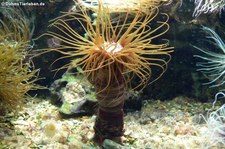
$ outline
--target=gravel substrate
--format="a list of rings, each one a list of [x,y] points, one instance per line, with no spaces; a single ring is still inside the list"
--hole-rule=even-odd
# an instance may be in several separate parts
[[[207,147],[214,149],[220,149],[225,148],[222,144],[218,143],[216,144],[211,140],[211,136],[204,117],[207,119],[207,112],[212,108],[212,103],[201,103],[185,97],[178,97],[170,101],[148,100],[148,102],[144,102],[144,105],[141,111],[126,113],[125,120],[125,133],[123,138],[124,148],[137,149],[203,149]],[[0,116],[0,148],[30,148],[53,149],[59,149],[100,148],[94,146],[92,139],[94,134],[93,127],[95,119],[95,116],[86,116],[75,118],[63,119],[58,111],[58,107],[54,106],[48,100],[35,99],[35,100],[28,102],[25,107],[21,110],[17,116],[15,116],[8,114],[4,116]],[[214,111],[221,106],[218,102],[218,105],[214,107]]]

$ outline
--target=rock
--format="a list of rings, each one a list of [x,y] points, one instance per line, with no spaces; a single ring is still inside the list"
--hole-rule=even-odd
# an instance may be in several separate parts
[[[61,105],[63,102],[63,97],[61,91],[66,85],[68,82],[64,80],[60,79],[55,81],[54,82],[50,87],[49,90],[50,90],[50,94],[51,102],[54,104]]]
[[[90,115],[94,114],[95,110],[94,110],[97,103],[90,100],[85,99],[79,102],[72,103],[64,102],[62,106],[60,107],[59,111],[62,115],[63,116],[68,117],[79,116]]]
[[[102,145],[103,149],[132,149],[129,147],[123,146],[109,139],[105,139]]]
[[[29,124],[27,121],[23,120],[18,120],[16,121],[12,121],[11,123],[15,125],[21,125],[28,126]]]
[[[68,82],[66,85],[65,89],[62,94],[63,94],[64,102],[67,101],[65,102],[72,103],[82,101],[85,94],[86,94],[85,91],[81,85],[81,84],[78,83],[74,81],[75,82]]]
[[[90,149],[97,149],[97,148],[83,143],[77,139],[77,136],[70,135],[72,136],[68,137],[68,141],[70,145],[70,148],[75,148]]]
[[[58,104],[56,105],[60,106],[59,112],[64,116],[68,117],[75,116],[92,115],[94,112],[94,106],[96,106],[95,96],[93,93],[91,84],[87,82],[80,76],[75,76],[68,73],[70,72],[66,72],[61,79],[56,80],[51,86],[50,88],[51,96],[51,100],[53,104]],[[77,70],[69,70],[72,71],[79,71]]]

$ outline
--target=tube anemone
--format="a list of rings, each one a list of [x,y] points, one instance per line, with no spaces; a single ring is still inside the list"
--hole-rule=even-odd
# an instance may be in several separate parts
[[[27,19],[22,16],[18,10],[7,10],[8,18],[2,18],[5,20],[0,19],[0,104],[9,110],[15,111],[19,108],[24,104],[25,100],[29,98],[26,94],[30,90],[41,88],[33,83],[38,80],[36,75],[38,70],[32,69],[32,63],[25,61],[26,56],[28,55],[29,41],[30,36],[29,23]],[[13,17],[20,18],[19,21]]]
[[[221,13],[224,8],[225,4],[224,0],[196,0],[194,1],[195,5],[195,8],[192,16],[196,18],[200,16],[202,14],[218,13]]]
[[[62,41],[57,46],[57,48],[50,49],[50,50],[59,52],[65,55],[56,60],[57,61],[61,59],[78,57],[68,64],[56,70],[58,70],[70,67],[81,67],[85,76],[92,82],[95,80],[96,75],[102,71],[102,70],[107,71],[107,85],[115,78],[117,73],[120,72],[127,84],[130,82],[134,75],[140,79],[139,85],[134,88],[146,85],[152,73],[151,67],[155,66],[161,69],[161,73],[157,79],[166,71],[168,62],[171,58],[169,53],[173,52],[172,47],[168,47],[168,40],[163,40],[163,43],[157,44],[152,43],[152,41],[167,32],[169,28],[168,22],[168,17],[166,14],[162,14],[167,18],[164,22],[160,21],[156,21],[158,27],[154,29],[149,25],[157,16],[159,12],[157,7],[150,8],[147,15],[145,15],[141,12],[135,12],[135,14],[128,12],[119,16],[116,24],[112,24],[108,8],[101,5],[99,5],[98,14],[95,25],[93,23],[89,17],[87,10],[82,9],[78,12],[72,12],[55,19],[55,21],[49,26],[55,28],[57,32],[50,31],[44,34]],[[70,25],[72,21],[78,21],[88,37],[88,39],[76,32],[75,27]],[[165,58],[157,58],[157,56],[165,56]],[[117,70],[114,69],[116,66]]]
[[[216,32],[211,29],[207,27],[203,26],[202,29],[204,31],[208,34],[207,38],[212,40],[207,40],[208,43],[212,42],[213,45],[221,51],[219,53],[212,51],[209,50],[205,48],[201,48],[196,46],[192,46],[203,53],[205,54],[203,55],[194,55],[194,57],[196,57],[202,60],[201,62],[197,62],[196,66],[198,67],[200,67],[196,70],[202,72],[210,81],[206,83],[203,84],[206,85],[210,85],[210,87],[217,87],[222,85],[225,84],[225,77],[224,79],[225,71],[224,69],[225,65],[225,44],[223,41]]]
[[[142,11],[144,14],[147,9],[143,9],[144,7],[147,8],[151,6],[158,6],[162,4],[163,3],[169,2],[171,0],[122,0],[124,1],[118,0],[101,0],[101,3],[109,8],[110,8],[110,13],[118,13],[130,11]],[[98,7],[99,1],[97,0],[76,0],[79,4],[86,8],[91,9],[95,11],[99,8]]]
[[[84,8],[80,5],[78,5],[79,10],[65,14],[60,17],[56,18],[50,26],[56,30],[54,31],[50,31],[44,34],[61,41],[61,44],[55,43],[57,47],[47,50],[60,52],[65,55],[55,60],[57,61],[66,58],[73,58],[72,62],[56,70],[71,67],[81,67],[84,75],[95,87],[96,91],[96,96],[99,106],[95,126],[94,125],[96,142],[100,143],[107,138],[121,142],[120,138],[123,134],[123,104],[126,97],[126,88],[131,86],[130,82],[134,78],[139,78],[139,82],[137,86],[132,86],[133,89],[142,88],[147,85],[152,75],[152,67],[158,67],[158,77],[154,78],[150,83],[158,79],[166,71],[168,62],[171,58],[170,54],[173,48],[168,46],[168,40],[163,40],[157,44],[154,43],[156,39],[166,33],[169,28],[167,14],[161,14],[165,20],[163,21],[157,21],[159,14],[159,9],[155,6],[151,6],[147,9],[145,5],[141,6],[146,11],[130,11],[117,14],[116,20],[111,15],[110,9],[98,0],[98,8],[95,23],[90,19],[89,14],[90,10]],[[75,29],[77,26],[70,25],[76,22],[82,28],[87,36],[87,39],[83,36]],[[158,27],[149,26],[151,23]]]
[[[204,147],[207,148],[211,148],[217,145],[220,147],[225,146],[225,104],[223,104],[220,108],[215,111],[208,111],[207,117],[202,116],[205,121],[207,125],[207,129],[205,133],[206,136],[208,137],[209,141]],[[215,100],[213,104],[213,108],[219,97],[220,96],[222,96],[224,99],[225,95],[224,92],[218,92],[215,96]]]

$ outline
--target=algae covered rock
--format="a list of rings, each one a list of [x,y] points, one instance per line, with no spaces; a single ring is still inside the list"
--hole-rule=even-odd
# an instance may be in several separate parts
[[[64,116],[68,117],[69,116],[73,116],[90,115],[94,114],[96,105],[96,102],[94,90],[92,86],[87,82],[84,79],[83,81],[81,76],[71,75],[67,73],[64,74],[62,78],[57,80],[51,85],[50,89],[51,95],[51,102],[60,106],[59,112]]]
[[[103,148],[106,149],[132,149],[129,147],[123,146],[109,139],[105,139],[102,145]]]

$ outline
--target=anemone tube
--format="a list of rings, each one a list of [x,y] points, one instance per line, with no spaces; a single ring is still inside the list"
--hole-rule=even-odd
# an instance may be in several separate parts
[[[166,71],[168,62],[171,58],[170,53],[173,52],[173,47],[169,47],[169,40],[162,40],[162,42],[157,44],[151,42],[167,32],[169,28],[167,14],[161,14],[166,19],[163,21],[155,21],[159,14],[159,10],[157,6],[152,6],[143,13],[142,11],[128,11],[124,13],[119,13],[117,17],[117,21],[112,17],[109,8],[101,3],[98,3],[97,16],[94,24],[89,17],[89,10],[78,4],[79,10],[67,13],[53,20],[50,27],[53,27],[54,31],[50,31],[44,34],[62,41],[54,48],[46,49],[49,51],[56,51],[65,55],[55,60],[56,61],[66,58],[73,58],[72,62],[56,69],[59,70],[66,68],[81,67],[84,75],[94,86],[96,91],[96,96],[98,103],[98,109],[97,116],[94,128],[95,132],[94,140],[101,145],[104,139],[111,139],[120,142],[124,132],[123,123],[123,105],[126,98],[126,90],[129,86],[134,89],[143,89],[148,83],[152,74],[152,67],[157,67],[159,72],[160,72],[157,77],[150,81],[150,83],[155,81],[160,78],[162,74]],[[88,38],[84,37],[77,32],[71,24],[71,22],[78,22],[84,31]],[[139,83],[135,86],[131,86],[131,80],[134,78],[139,78]],[[151,27],[149,23],[155,23],[157,27]]]

